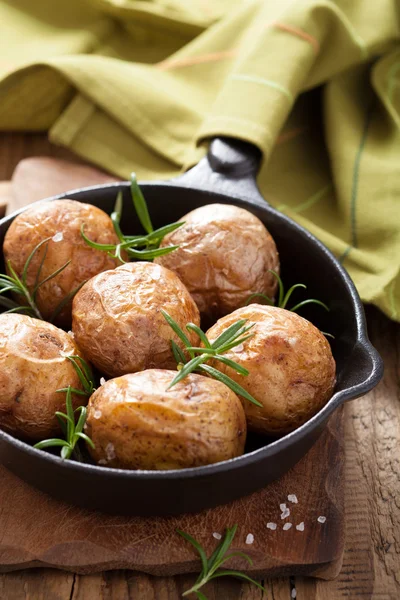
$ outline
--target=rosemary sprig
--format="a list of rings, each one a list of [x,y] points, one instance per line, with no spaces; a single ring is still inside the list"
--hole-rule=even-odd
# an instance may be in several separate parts
[[[197,551],[201,560],[202,565],[202,569],[194,585],[183,593],[183,597],[193,593],[197,596],[198,600],[207,600],[206,596],[200,590],[205,584],[214,579],[224,576],[230,576],[244,580],[253,584],[263,591],[267,591],[258,582],[240,571],[220,569],[231,557],[239,556],[244,559],[251,565],[253,564],[251,558],[244,553],[238,551],[227,554],[235,536],[237,529],[237,524],[232,527],[227,529],[224,537],[220,542],[212,554],[208,559],[204,550],[200,543],[190,535],[185,532],[178,529],[177,533],[190,543]]]
[[[66,413],[58,411],[55,413],[59,422],[62,431],[66,439],[56,438],[52,438],[38,442],[34,447],[38,449],[43,449],[51,447],[61,447],[61,457],[68,460],[74,452],[80,460],[80,454],[77,445],[80,439],[84,440],[94,449],[94,445],[92,441],[83,431],[87,415],[87,410],[86,406],[80,406],[74,411],[72,404],[72,393],[89,397],[95,390],[93,373],[88,363],[81,357],[77,355],[66,356],[66,358],[71,361],[83,386],[83,390],[79,390],[71,386],[57,390],[57,392],[66,392]],[[80,415],[76,423],[75,413]]]
[[[299,283],[292,286],[289,289],[285,294],[284,286],[281,278],[274,270],[269,270],[270,273],[274,275],[278,282],[278,298],[275,305],[275,301],[266,295],[261,293],[255,293],[249,296],[245,303],[246,306],[251,303],[253,299],[258,297],[263,299],[270,305],[285,309],[294,291],[299,288],[307,289],[307,285]],[[288,310],[295,312],[302,307],[308,304],[316,304],[322,306],[325,310],[330,311],[329,307],[321,301],[316,299],[307,299],[300,302]]]
[[[81,383],[84,390],[79,390],[70,386],[73,393],[84,396],[89,397],[92,395],[95,390],[94,383],[94,378],[92,370],[88,363],[84,359],[78,355],[70,355],[66,357],[73,365]],[[60,392],[67,392],[68,388],[63,388],[56,391]]]
[[[171,339],[171,345],[174,356],[177,363],[178,373],[167,389],[171,388],[192,372],[196,372],[208,375],[228,386],[232,391],[258,406],[263,407],[260,403],[235,381],[217,369],[205,363],[211,359],[221,362],[230,367],[239,374],[245,376],[249,376],[249,370],[222,355],[227,351],[251,338],[254,334],[248,333],[255,324],[246,325],[247,319],[239,320],[226,329],[215,341],[211,343],[204,332],[193,323],[186,324],[186,330],[197,334],[204,347],[192,346],[187,336],[173,318],[165,310],[160,311],[172,329],[185,345],[185,352]]]
[[[83,428],[86,421],[87,411],[86,406],[80,406],[74,411],[72,404],[72,394],[73,388],[69,385],[66,392],[66,413],[58,411],[55,413],[60,423],[64,435],[67,439],[56,438],[52,438],[38,442],[34,446],[34,448],[41,449],[52,447],[61,447],[61,458],[65,459],[69,459],[75,450],[77,450],[76,446],[80,439],[84,440],[93,448],[95,447],[93,441],[83,432]],[[75,413],[79,414],[78,422],[75,419]],[[60,392],[65,390],[56,390]]]
[[[115,232],[119,240],[119,244],[102,244],[94,242],[86,236],[84,223],[81,228],[81,234],[86,244],[93,248],[106,252],[110,256],[117,259],[122,263],[126,262],[122,255],[124,251],[131,260],[141,260],[150,261],[159,256],[162,256],[176,250],[178,246],[169,246],[162,248],[158,247],[165,236],[182,226],[185,222],[175,222],[154,230],[150,217],[146,202],[138,184],[135,173],[132,173],[130,190],[134,207],[140,222],[146,233],[145,235],[127,236],[121,231],[120,223],[122,215],[123,203],[123,196],[121,191],[118,193],[113,211],[111,217]]]
[[[0,274],[0,305],[8,309],[4,312],[11,313],[15,312],[24,313],[38,319],[44,320],[36,304],[36,299],[37,293],[42,285],[55,277],[59,274],[72,262],[68,261],[58,269],[42,280],[40,278],[44,262],[47,255],[49,241],[53,238],[49,237],[37,244],[29,256],[24,266],[21,277],[19,277],[12,266],[10,261],[7,262],[7,268],[12,275]],[[45,244],[44,252],[36,275],[35,282],[32,292],[28,289],[27,280],[28,269],[35,255],[40,249]],[[7,297],[2,296],[7,293],[13,293],[24,298],[27,304],[21,305]],[[63,299],[54,312],[52,319],[55,318],[66,304],[66,299]],[[68,295],[68,302],[78,289],[76,289]]]

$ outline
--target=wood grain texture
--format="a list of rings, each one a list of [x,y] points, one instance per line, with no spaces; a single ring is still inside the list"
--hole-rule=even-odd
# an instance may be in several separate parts
[[[309,453],[287,474],[264,489],[238,501],[197,514],[166,518],[148,518],[111,516],[66,505],[30,487],[4,468],[0,466],[0,572],[31,566],[53,566],[81,573],[89,573],[107,569],[126,568],[157,575],[172,575],[199,570],[200,564],[193,549],[176,534],[176,529],[183,529],[198,539],[209,554],[217,544],[212,532],[223,533],[226,527],[238,523],[238,530],[231,549],[248,553],[254,562],[252,568],[242,559],[234,559],[229,566],[251,573],[261,573],[271,575],[304,574],[327,578],[335,577],[340,568],[344,542],[343,489],[343,412],[340,408],[331,418],[326,429]],[[290,518],[281,521],[279,504],[286,501],[291,511]],[[297,494],[299,504],[290,504],[286,498],[293,493]],[[254,533],[254,543],[248,546],[245,541],[248,533]],[[269,521],[277,524],[276,532],[269,530],[266,526]],[[326,515],[326,523],[322,525],[316,521],[319,515]],[[286,521],[293,523],[292,528],[285,532],[282,528]],[[299,531],[294,527],[301,522],[305,522],[305,531]]]
[[[348,523],[342,572],[335,581],[326,581],[296,578],[265,580],[266,595],[237,581],[219,580],[218,584],[207,588],[209,599],[227,600],[263,598],[270,600],[290,600],[292,588],[295,584],[298,600],[317,600],[358,599],[397,600],[400,596],[398,577],[400,570],[399,546],[400,528],[399,504],[400,500],[399,438],[400,434],[399,402],[400,347],[400,328],[374,309],[367,311],[370,334],[373,342],[385,358],[385,378],[376,390],[367,396],[351,403],[346,408],[346,509]],[[176,600],[180,597],[180,590],[189,588],[194,576],[184,575],[173,578],[160,578],[123,571],[92,575],[73,575],[52,569],[30,570],[0,575],[0,600],[36,600],[44,598],[48,600],[100,600],[113,598],[135,600]],[[68,153],[50,145],[44,137],[18,134],[0,136],[0,179],[10,179],[17,162],[26,156],[49,155],[69,158]]]
[[[96,168],[52,157],[35,157],[22,160],[17,166],[12,176],[10,199],[7,208],[8,214],[33,202],[56,195],[63,192],[83,187],[103,184],[117,181],[117,179],[100,171]]]
[[[274,575],[300,573],[327,578],[335,576],[340,568],[344,543],[343,532],[343,426],[342,411],[337,411],[319,441],[303,460],[287,475],[263,490],[239,501],[198,515],[167,519],[152,519],[109,517],[64,505],[32,489],[0,467],[0,507],[4,524],[0,533],[0,570],[34,566],[54,566],[80,573],[89,573],[112,568],[128,568],[156,575],[171,575],[198,570],[199,564],[193,549],[182,541],[175,532],[178,527],[194,535],[210,553],[216,543],[211,533],[224,531],[226,527],[239,523],[233,549],[249,553],[253,560],[252,569],[241,559],[228,566],[256,573]],[[109,177],[91,167],[59,159],[43,158],[25,158],[18,165],[12,177],[13,197],[11,211],[35,200],[79,186],[107,181]],[[297,493],[299,505],[290,505],[292,528],[284,532],[279,505],[292,493]],[[245,546],[247,533],[255,533],[254,545]],[[265,525],[270,521],[277,523],[277,531],[270,531]],[[328,521],[323,526],[317,522],[318,515],[325,515]],[[305,532],[297,531],[295,525],[304,521]]]

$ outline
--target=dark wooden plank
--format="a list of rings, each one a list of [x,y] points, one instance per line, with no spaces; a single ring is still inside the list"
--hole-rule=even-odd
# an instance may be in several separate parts
[[[399,328],[372,309],[368,314],[372,339],[384,356],[386,367],[385,381],[373,395],[353,402],[349,405],[347,435],[348,459],[346,508],[350,516],[342,573],[336,581],[296,580],[297,597],[301,600],[336,600],[342,598],[376,598],[380,600],[392,600],[399,598],[399,577],[400,517],[399,513],[400,481],[398,454],[400,430],[399,403]],[[148,600],[157,599],[155,578],[130,572],[119,572],[111,577],[103,575],[73,576],[55,570],[43,569],[39,571],[24,571],[0,576],[0,599],[27,598],[26,590],[30,591],[29,597],[34,600],[38,598],[70,600],[72,591],[75,598],[79,589],[99,593],[85,598],[110,598],[115,589],[126,592],[117,578],[123,578],[127,583],[130,598]],[[46,155],[70,158],[68,151],[51,146],[43,135],[6,134],[0,136],[0,180],[10,178],[17,163],[23,156]],[[291,587],[288,579],[266,581],[269,598],[276,600],[289,600]],[[238,582],[233,582],[235,596],[228,596],[232,584],[221,581],[221,585],[219,598],[239,598],[246,600],[259,597]],[[179,576],[175,578],[179,590],[190,587],[192,576]],[[47,581],[39,597],[34,590],[39,578]],[[369,527],[362,527],[362,536],[357,528],[358,522],[369,522]],[[366,569],[369,574],[367,590],[363,581]]]

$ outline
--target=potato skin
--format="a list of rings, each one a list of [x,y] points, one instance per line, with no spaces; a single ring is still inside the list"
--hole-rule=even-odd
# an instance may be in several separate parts
[[[0,427],[7,432],[20,438],[32,441],[36,441],[60,435],[60,427],[54,412],[59,411],[65,412],[66,394],[55,391],[70,385],[78,389],[83,389],[72,363],[65,356],[70,355],[82,355],[70,335],[49,323],[18,314],[0,314]],[[73,406],[77,407],[86,403],[85,397],[76,395],[73,399]]]
[[[183,329],[189,321],[199,325],[199,313],[197,307],[186,288],[175,274],[162,266],[147,262],[136,262],[126,264],[115,269],[98,275],[85,284],[76,295],[73,302],[73,331],[77,342],[91,362],[102,372],[112,377],[143,370],[149,368],[175,368],[176,364],[171,348],[171,338],[182,347],[182,343],[174,333],[164,318],[160,309],[164,309]],[[197,335],[186,333],[192,343],[197,341]]]
[[[195,374],[191,374],[168,391],[166,389],[176,375],[176,371],[152,369],[138,373],[127,375],[108,381],[92,395],[89,401],[86,431],[95,444],[95,449],[89,449],[92,456],[99,464],[118,468],[156,470],[180,469],[210,464],[236,457],[243,453],[246,437],[246,421],[244,411],[239,398],[225,385],[212,379]]]
[[[224,330],[239,319],[248,319],[248,324],[256,323],[251,331],[255,335],[239,346],[227,352],[225,356],[235,361],[249,370],[250,374],[246,377],[238,375],[230,368],[220,363],[213,365],[235,380],[264,406],[260,408],[243,399],[249,430],[274,435],[288,433],[304,423],[320,409],[332,395],[335,383],[335,363],[329,344],[323,334],[311,323],[293,312],[274,307],[252,304],[220,319],[206,334],[213,342]]]
[[[279,273],[279,259],[275,242],[261,221],[247,210],[232,205],[212,204],[196,209],[182,217],[183,226],[165,237],[160,246],[180,245],[180,248],[167,255],[156,258],[156,262],[176,272],[188,289],[199,308],[201,315],[210,321],[229,313],[242,306],[252,293],[262,293],[274,297],[278,281],[267,269],[272,269]]]
[[[117,260],[110,257],[105,252],[91,248],[86,244],[81,235],[81,226],[85,223],[85,233],[89,239],[99,243],[108,244],[119,243],[110,218],[104,211],[94,206],[66,199],[34,204],[15,218],[6,234],[3,248],[5,262],[9,261],[17,274],[21,276],[26,260],[37,244],[49,237],[53,238],[57,233],[62,235],[62,239],[56,242],[50,239],[41,274],[42,280],[71,260],[69,266],[57,276],[44,284],[37,293],[37,306],[44,319],[49,320],[60,301],[84,281],[103,271],[114,268],[120,264]],[[29,267],[27,280],[30,291],[33,289],[45,248],[43,247],[36,254]],[[66,328],[70,327],[72,303],[70,302],[63,310],[54,322],[58,325]],[[18,302],[22,297],[16,297]]]

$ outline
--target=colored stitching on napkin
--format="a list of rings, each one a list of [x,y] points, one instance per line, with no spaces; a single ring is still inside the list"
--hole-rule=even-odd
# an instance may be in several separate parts
[[[356,208],[358,192],[360,166],[362,154],[365,146],[372,115],[372,106],[370,106],[367,111],[363,129],[359,146],[356,156],[353,171],[353,176],[351,198],[351,247],[358,248],[358,240],[356,224]]]
[[[303,211],[309,208],[319,202],[333,186],[329,183],[314,194],[306,200],[293,208],[287,205],[283,204],[277,207],[277,210],[284,211],[282,210],[288,209],[293,212],[298,213]]]
[[[280,144],[290,140],[300,135],[308,129],[309,128],[303,127],[299,128],[296,128],[283,133],[277,137],[276,144]]]
[[[242,74],[235,74],[230,77],[230,79],[248,82],[266,86],[275,89],[279,91],[283,94],[292,102],[294,101],[293,96],[289,90],[277,82],[272,80],[266,79],[260,77]]]
[[[225,59],[235,57],[238,52],[235,48],[234,50],[223,51],[219,52],[211,53],[199,56],[190,57],[181,59],[176,59],[166,60],[161,62],[156,65],[157,69],[166,70],[210,62],[214,62]]]
[[[290,33],[297,36],[307,42],[313,47],[315,54],[319,54],[318,53],[320,49],[320,45],[319,41],[315,37],[301,29],[293,26],[278,22],[273,22],[272,26],[281,30],[285,32]],[[268,25],[265,27],[272,27]]]

